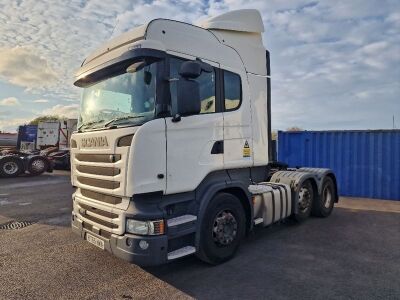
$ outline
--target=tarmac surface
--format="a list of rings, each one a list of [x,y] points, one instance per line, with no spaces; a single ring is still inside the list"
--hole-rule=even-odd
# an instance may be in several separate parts
[[[235,258],[227,263],[214,267],[204,264],[192,256],[178,260],[163,266],[144,269],[120,260],[82,240],[70,231],[71,190],[69,172],[56,171],[55,173],[34,177],[22,177],[10,179],[0,179],[0,225],[12,221],[27,221],[35,224],[16,230],[0,229],[0,299],[182,299],[194,297],[200,299],[368,299],[400,299],[400,201],[381,201],[358,199],[342,199],[330,217],[326,219],[312,218],[301,224],[286,222],[266,228],[258,228],[245,240]]]

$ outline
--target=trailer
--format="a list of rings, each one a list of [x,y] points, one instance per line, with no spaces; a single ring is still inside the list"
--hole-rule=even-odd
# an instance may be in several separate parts
[[[163,19],[156,19],[104,44],[85,59],[77,73],[74,84],[83,89],[78,130],[71,137],[71,180],[76,191],[73,195],[72,230],[86,241],[123,259],[141,265],[160,265],[191,254],[210,264],[220,264],[232,258],[246,235],[256,226],[267,226],[289,217],[301,222],[311,216],[326,217],[330,215],[338,199],[336,178],[332,170],[307,168],[291,169],[272,160],[271,125],[271,89],[270,52],[263,46],[262,35],[264,27],[260,13],[256,10],[237,10],[209,19],[199,26]]]

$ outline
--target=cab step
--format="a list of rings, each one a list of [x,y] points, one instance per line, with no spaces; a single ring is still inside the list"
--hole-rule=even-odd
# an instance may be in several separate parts
[[[186,214],[188,215],[184,215],[167,220],[168,227],[173,227],[178,226],[182,224],[193,222],[197,220],[197,216],[193,215],[192,215]]]
[[[172,260],[185,256],[195,253],[196,251],[195,247],[191,246],[187,246],[183,247],[168,253],[168,260]]]

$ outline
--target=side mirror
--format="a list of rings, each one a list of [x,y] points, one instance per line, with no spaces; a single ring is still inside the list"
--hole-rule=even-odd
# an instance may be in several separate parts
[[[200,63],[196,61],[187,61],[183,63],[182,64],[179,71],[179,75],[182,77],[188,79],[186,78],[194,79],[200,76],[202,71],[202,69]]]
[[[182,64],[179,71],[179,75],[184,78],[188,78],[193,79],[198,78],[201,74],[203,72],[209,73],[212,72],[213,68],[212,66],[200,60],[195,60],[197,61],[187,61]]]
[[[177,101],[178,115],[185,116],[199,114],[201,110],[200,92],[199,83],[193,80],[182,78],[177,83]]]

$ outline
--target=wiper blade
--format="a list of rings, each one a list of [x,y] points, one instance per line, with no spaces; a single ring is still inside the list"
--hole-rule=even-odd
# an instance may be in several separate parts
[[[104,127],[107,127],[119,121],[133,119],[146,117],[142,115],[138,115],[140,116],[126,116],[115,118],[111,120],[104,124]]]
[[[92,126],[96,124],[104,122],[106,120],[95,120],[97,121],[86,122],[88,123],[83,123],[78,127],[78,131],[82,129],[82,127]]]

